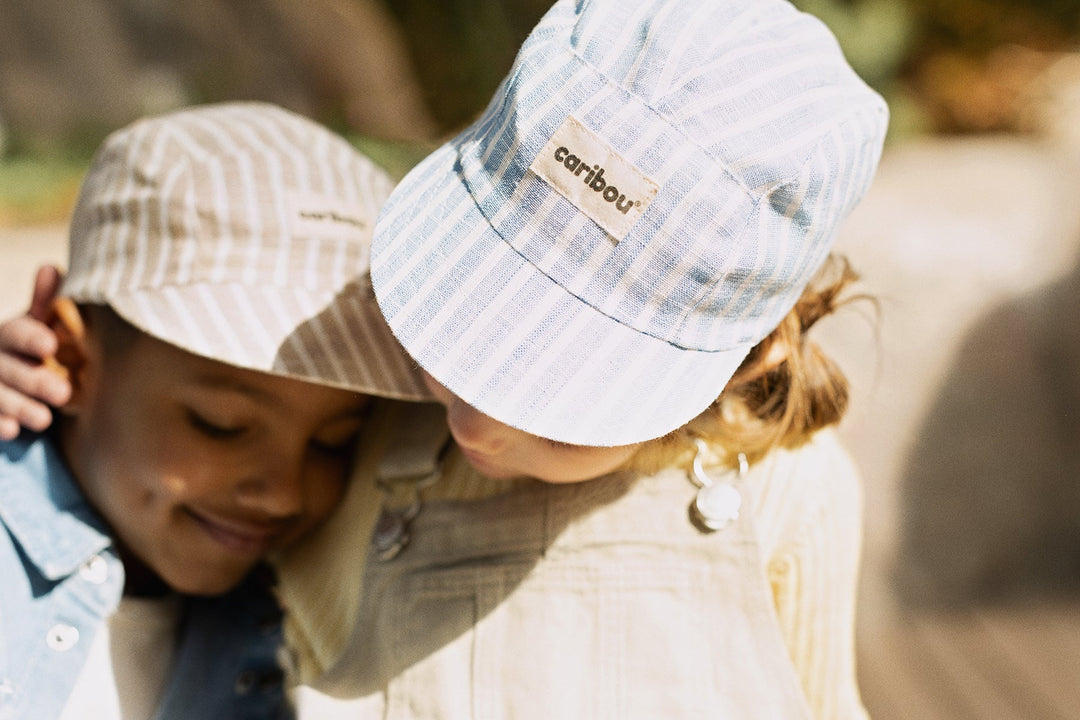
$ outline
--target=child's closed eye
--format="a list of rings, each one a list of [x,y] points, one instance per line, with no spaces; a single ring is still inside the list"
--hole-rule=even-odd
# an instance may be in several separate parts
[[[189,409],[187,412],[188,422],[197,432],[209,438],[217,440],[227,440],[236,438],[244,434],[245,428],[241,426],[232,426],[209,420],[203,416],[194,411]]]
[[[354,435],[346,440],[332,443],[313,440],[310,444],[311,448],[317,452],[324,455],[334,457],[339,457],[351,454],[355,447],[358,436]]]
[[[361,421],[357,418],[350,418],[333,424],[311,439],[310,446],[316,451],[329,456],[340,456],[352,453],[359,438],[361,427]]]

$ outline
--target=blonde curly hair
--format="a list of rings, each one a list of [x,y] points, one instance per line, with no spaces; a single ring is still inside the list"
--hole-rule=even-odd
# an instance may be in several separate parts
[[[806,442],[815,432],[838,422],[848,407],[849,392],[847,379],[833,361],[806,334],[815,323],[849,301],[867,296],[842,297],[845,291],[859,277],[845,257],[831,254],[791,311],[771,333],[752,349],[721,394],[707,409],[687,424],[660,438],[643,444],[628,463],[628,469],[652,473],[663,467],[690,467],[697,451],[696,440],[704,440],[722,461],[735,467],[740,452],[752,463],[777,447],[792,448]]]

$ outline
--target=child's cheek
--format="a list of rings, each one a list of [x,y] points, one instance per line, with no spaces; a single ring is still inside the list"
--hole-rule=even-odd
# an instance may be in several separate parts
[[[179,502],[204,497],[209,493],[227,492],[229,483],[226,479],[230,473],[228,458],[222,457],[220,453],[210,452],[196,443],[175,442],[161,447],[155,471],[147,480],[147,487],[174,502]]]
[[[179,475],[173,475],[167,474],[161,478],[161,484],[166,494],[174,498],[179,499],[185,496],[188,492],[189,484],[187,480]]]

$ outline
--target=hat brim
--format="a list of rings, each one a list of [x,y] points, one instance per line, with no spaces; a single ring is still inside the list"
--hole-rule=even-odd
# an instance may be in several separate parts
[[[376,396],[413,401],[431,400],[415,362],[404,352],[387,327],[372,297],[366,276],[339,289],[314,292],[303,288],[256,285],[202,283],[113,293],[104,298],[74,298],[83,301],[104,302],[139,330],[191,353],[239,367]],[[240,326],[235,320],[247,318]]]
[[[529,433],[567,443],[597,446],[627,445],[659,437],[681,427],[709,406],[718,396],[749,351],[749,346],[714,352],[687,350],[619,323],[575,296],[527,261],[492,228],[461,178],[457,145],[452,141],[432,153],[398,185],[378,217],[372,248],[372,282],[378,302],[393,333],[415,361],[455,395],[496,420]]]

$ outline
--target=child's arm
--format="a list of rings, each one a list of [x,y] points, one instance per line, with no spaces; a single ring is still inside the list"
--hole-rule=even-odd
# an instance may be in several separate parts
[[[798,450],[785,454],[757,498],[756,512],[772,592],[785,644],[795,667],[815,720],[865,720],[867,716],[860,698],[856,679],[854,637],[857,577],[860,558],[862,500],[860,482],[854,465],[831,431],[826,431]]]
[[[43,265],[37,271],[31,303],[27,313],[0,323],[0,439],[9,440],[18,436],[20,426],[37,431],[45,430],[52,422],[50,406],[59,406],[67,402],[72,389],[66,378],[51,369],[48,362],[57,352],[57,337],[46,323],[60,284],[61,274],[57,268]]]

